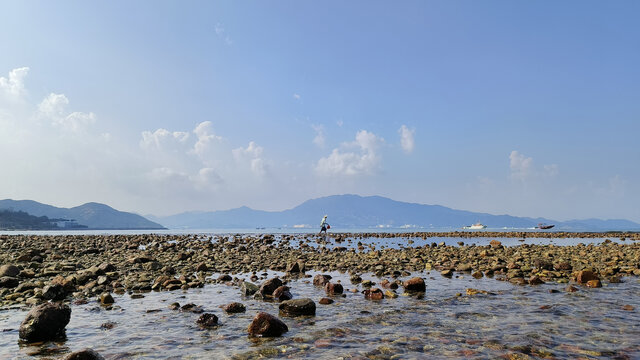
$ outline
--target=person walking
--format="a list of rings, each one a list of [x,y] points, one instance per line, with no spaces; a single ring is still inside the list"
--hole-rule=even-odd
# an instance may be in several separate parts
[[[325,216],[323,217],[320,226],[321,224],[321,229],[319,233],[320,234],[324,232],[326,236],[327,229],[331,228],[330,227],[326,220],[327,220],[327,215],[323,215]]]

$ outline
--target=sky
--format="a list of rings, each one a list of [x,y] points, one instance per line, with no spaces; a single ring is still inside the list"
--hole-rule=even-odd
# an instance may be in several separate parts
[[[640,222],[640,26],[638,1],[401,1],[271,1],[108,1],[0,1],[0,198],[29,199],[67,208],[94,201],[141,214],[168,215],[185,211],[229,209],[245,205],[259,210],[289,209],[308,199],[337,194],[379,195],[401,201],[442,205],[458,209],[564,220],[586,218],[622,218]]]

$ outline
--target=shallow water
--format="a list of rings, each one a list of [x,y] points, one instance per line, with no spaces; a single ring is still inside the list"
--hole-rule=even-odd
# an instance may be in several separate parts
[[[461,274],[451,279],[440,276],[437,271],[411,274],[425,278],[428,290],[422,297],[406,296],[399,290],[399,298],[376,301],[366,300],[360,292],[362,287],[350,283],[349,274],[331,273],[334,282],[340,280],[346,290],[356,288],[358,293],[345,291],[345,297],[337,296],[333,305],[321,305],[316,302],[326,294],[322,289],[313,286],[309,277],[288,282],[294,298],[309,297],[317,303],[317,316],[292,318],[281,316],[290,329],[282,338],[262,340],[250,339],[245,330],[258,310],[278,315],[278,303],[242,298],[238,287],[216,284],[186,291],[144,293],[144,299],[133,299],[127,294],[114,296],[116,302],[111,310],[107,310],[94,301],[84,305],[71,305],[72,315],[66,334],[66,341],[32,346],[18,344],[18,328],[27,311],[15,309],[0,311],[0,358],[17,359],[47,358],[88,347],[94,348],[108,359],[144,358],[149,359],[183,358],[190,359],[278,357],[285,358],[407,358],[493,358],[513,353],[523,353],[538,357],[575,358],[640,358],[640,281],[635,277],[626,277],[621,284],[606,284],[600,289],[581,288],[575,293],[564,292],[565,285],[552,283],[536,286],[518,286],[488,278],[477,279]],[[214,329],[203,330],[194,323],[199,314],[169,310],[168,305],[173,302],[194,303],[217,315],[222,325]],[[218,306],[238,300],[247,306],[247,313],[227,315]],[[485,290],[492,294],[465,295],[466,288]],[[378,282],[382,280],[369,273],[362,278]],[[624,305],[633,305],[634,311],[623,310]],[[100,325],[113,323],[113,328],[107,330]],[[280,274],[269,272],[269,277]]]

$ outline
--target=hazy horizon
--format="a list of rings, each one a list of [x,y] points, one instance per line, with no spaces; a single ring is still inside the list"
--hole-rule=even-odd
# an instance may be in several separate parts
[[[277,3],[193,2],[123,2],[95,3],[31,1],[0,3],[5,18],[0,25],[0,155],[0,198],[32,200],[64,208],[96,201],[124,211],[161,216],[190,211],[226,210],[243,206],[272,212],[292,208],[309,199],[339,194],[376,195],[396,200],[478,212],[560,220],[592,218],[640,220],[640,147],[635,139],[640,131],[640,49],[635,45],[640,29],[636,18],[640,3],[629,1],[602,3],[573,1],[517,3],[499,1],[318,3],[287,1]]]

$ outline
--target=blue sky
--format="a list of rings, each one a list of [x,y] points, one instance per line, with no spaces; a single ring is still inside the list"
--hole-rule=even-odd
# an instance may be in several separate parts
[[[189,210],[211,210],[245,206],[278,211],[314,197],[345,193],[387,196],[397,200],[442,205],[469,210],[564,219],[592,217],[640,219],[640,147],[636,141],[640,128],[640,26],[637,21],[638,2],[552,1],[523,2],[501,1],[312,2],[308,1],[232,2],[111,1],[106,3],[26,1],[1,1],[0,34],[0,163],[6,175],[0,177],[0,198],[32,199],[60,206],[73,206],[90,201],[104,202],[123,210],[162,215]]]

